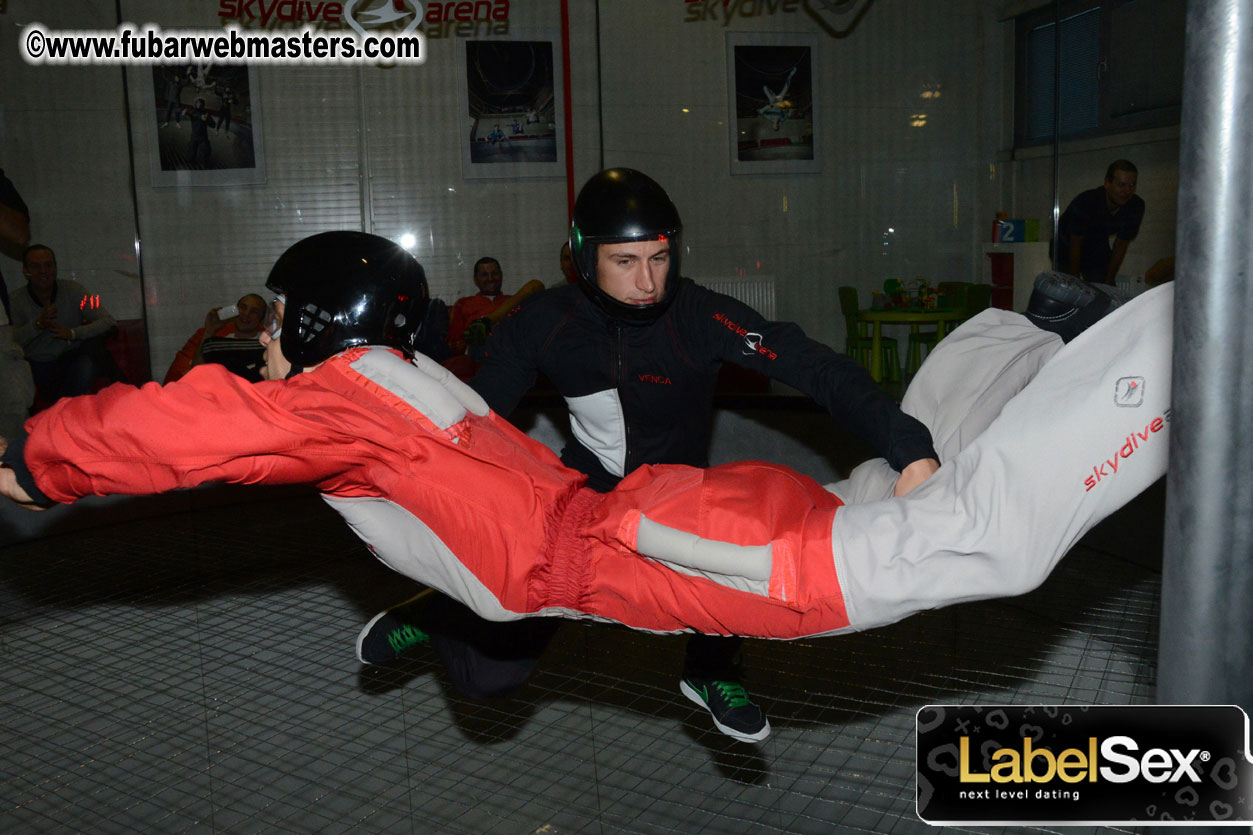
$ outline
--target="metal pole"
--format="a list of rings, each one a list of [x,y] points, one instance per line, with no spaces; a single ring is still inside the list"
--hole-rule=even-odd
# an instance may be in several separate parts
[[[369,150],[369,132],[367,127],[370,123],[365,86],[365,67],[359,66],[357,70],[356,81],[358,88],[358,126],[359,134],[358,149],[359,171],[359,186],[361,210],[361,220],[362,232],[374,234],[373,215],[373,175]]]
[[[604,90],[602,74],[603,58],[601,31],[601,9],[600,0],[595,1],[596,56],[597,100],[598,143],[599,147],[598,167],[596,171],[605,170],[605,143],[603,102],[604,102]]]
[[[1061,0],[1054,1],[1053,75],[1053,90],[1052,113],[1053,133],[1052,166],[1053,197],[1052,220],[1053,266],[1065,263],[1058,251],[1057,243],[1059,234],[1060,196],[1060,156],[1061,134],[1060,122],[1061,112],[1060,104],[1061,70]]]
[[[561,0],[560,5],[561,35],[561,49],[564,125],[563,135],[564,143],[567,207],[567,226],[572,222],[573,208],[576,196],[576,187],[574,172],[572,85],[569,13],[569,0]]]
[[[1253,712],[1253,435],[1253,233],[1253,43],[1253,0],[1202,0],[1189,3],[1187,16],[1178,207],[1171,443],[1167,499],[1157,702],[1161,703],[1237,704]]]
[[[143,372],[145,380],[132,380],[131,382],[138,384],[152,379],[152,348],[148,314],[148,299],[143,261],[142,239],[135,162],[134,131],[129,100],[129,82],[127,68],[125,64],[121,65],[122,107],[125,118],[128,153],[128,171],[132,202],[132,215],[134,227],[133,246],[140,293],[140,317],[143,325],[146,367]],[[122,24],[121,0],[115,0],[115,10],[118,27]],[[1,10],[4,3],[0,3]]]

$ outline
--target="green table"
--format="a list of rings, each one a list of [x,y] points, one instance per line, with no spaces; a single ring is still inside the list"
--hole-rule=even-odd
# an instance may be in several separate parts
[[[883,378],[882,359],[881,354],[882,341],[881,329],[883,324],[902,325],[909,325],[912,333],[917,333],[920,325],[934,323],[937,330],[937,343],[946,335],[948,323],[961,321],[967,314],[965,310],[904,308],[870,308],[860,310],[858,314],[859,321],[872,323],[872,339],[870,365],[870,373],[875,382],[881,382]]]

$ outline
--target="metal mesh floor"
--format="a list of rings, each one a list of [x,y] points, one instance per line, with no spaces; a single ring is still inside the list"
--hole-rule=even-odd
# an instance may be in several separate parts
[[[319,832],[581,833],[930,832],[914,815],[914,712],[926,703],[1145,703],[1152,698],[1160,573],[1155,560],[1116,554],[1091,536],[1068,556],[1044,587],[1025,597],[937,610],[870,633],[811,641],[746,643],[748,689],[766,709],[775,731],[760,747],[731,742],[676,691],[683,641],[613,627],[567,623],[530,683],[514,699],[475,703],[455,696],[429,653],[390,669],[362,669],[353,655],[355,633],[372,613],[411,594],[415,587],[380,566],[317,497],[291,496],[248,505],[199,510],[60,536],[0,549],[0,832]]]

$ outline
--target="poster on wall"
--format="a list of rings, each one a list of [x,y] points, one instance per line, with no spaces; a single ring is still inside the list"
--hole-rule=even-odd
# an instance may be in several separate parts
[[[563,134],[560,91],[556,80],[562,77],[559,53],[554,47],[554,40],[466,40],[464,81],[468,120],[462,140],[463,173],[467,178],[564,177],[564,152],[559,137]]]
[[[727,33],[727,50],[731,173],[802,173],[822,170],[817,141],[820,136],[816,89],[817,37],[803,34],[781,34]]]
[[[172,186],[213,186],[263,183],[266,179],[263,144],[259,119],[259,94],[254,68],[239,64],[217,66],[210,64],[160,65],[151,67],[151,106],[147,120],[154,151],[151,155],[152,184],[157,187]]]

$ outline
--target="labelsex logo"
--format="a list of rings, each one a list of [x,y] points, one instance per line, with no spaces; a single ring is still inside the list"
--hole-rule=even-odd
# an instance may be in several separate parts
[[[1139,744],[1129,736],[1115,735],[1098,743],[1097,737],[1089,737],[1087,751],[1072,747],[1055,754],[1046,748],[1033,748],[1031,738],[1023,738],[1021,753],[1011,748],[999,748],[990,758],[997,763],[989,772],[975,772],[970,765],[969,737],[960,737],[960,782],[965,783],[1048,783],[1056,777],[1066,783],[1097,782],[1098,778],[1119,784],[1128,783],[1143,777],[1148,783],[1178,782],[1185,779],[1197,784],[1202,781],[1193,764],[1198,758],[1203,762],[1210,760],[1210,752],[1194,748],[1185,753],[1178,749],[1151,748],[1138,757],[1128,753],[1139,751]],[[1114,766],[1100,765],[1102,759],[1114,762]]]

